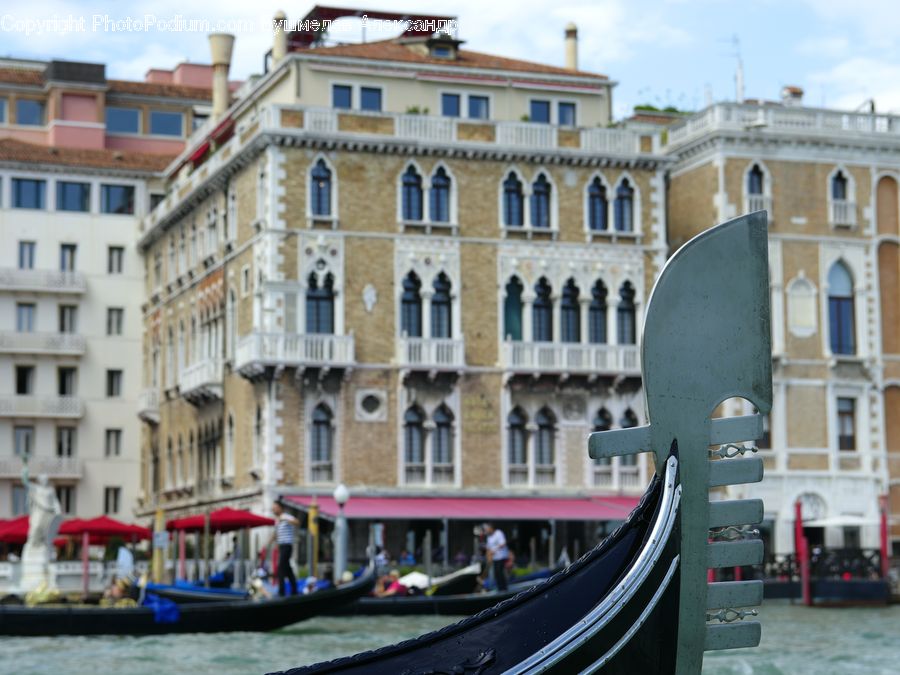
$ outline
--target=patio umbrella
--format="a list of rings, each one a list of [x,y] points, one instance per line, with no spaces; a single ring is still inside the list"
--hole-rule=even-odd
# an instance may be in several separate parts
[[[226,507],[209,513],[209,527],[211,532],[226,532],[249,528],[274,525],[275,521],[270,518],[254,514],[248,511]],[[201,514],[167,521],[167,530],[182,530],[192,532],[201,532],[204,528],[205,516]]]
[[[30,520],[28,515],[24,515],[0,522],[0,543],[20,545],[25,544],[27,540]],[[53,540],[54,546],[61,546],[67,543],[65,539],[59,537]]]
[[[59,534],[68,535],[82,535],[86,533],[90,535],[105,538],[116,536],[126,539],[136,538],[144,540],[152,537],[149,529],[140,526],[119,521],[104,515],[90,519],[72,519],[63,523],[59,530]]]

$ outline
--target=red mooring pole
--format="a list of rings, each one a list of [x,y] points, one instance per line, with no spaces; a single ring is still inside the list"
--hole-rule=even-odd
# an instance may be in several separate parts
[[[809,554],[807,541],[803,533],[802,518],[802,503],[798,500],[795,504],[795,553],[800,574],[802,601],[805,606],[811,606],[812,602],[810,582]]]

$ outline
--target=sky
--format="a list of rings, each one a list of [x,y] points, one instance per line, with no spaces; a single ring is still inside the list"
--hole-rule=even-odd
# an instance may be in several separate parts
[[[778,99],[782,85],[796,85],[805,89],[805,104],[853,110],[873,98],[878,112],[900,112],[900,3],[895,0],[528,0],[452,0],[424,3],[420,0],[337,0],[323,4],[408,12],[415,11],[456,16],[463,48],[558,65],[564,64],[563,27],[572,20],[579,28],[579,69],[605,74],[618,83],[613,95],[615,117],[627,117],[635,104],[671,105],[684,110],[699,110],[710,100],[735,100],[738,55],[743,63],[745,98]],[[209,63],[209,49],[205,31],[171,31],[175,17],[237,34],[231,78],[240,79],[261,71],[263,55],[272,45],[271,17],[280,8],[293,20],[301,19],[315,3],[278,0],[160,0],[153,2],[31,0],[27,3],[0,0],[0,56],[42,59],[56,58],[107,63],[107,77],[141,80],[149,67],[171,68],[181,61]],[[347,19],[335,26],[331,38],[352,43],[362,40],[361,22]],[[370,27],[365,38],[391,37],[373,33]],[[133,30],[137,21],[145,22],[141,30]]]

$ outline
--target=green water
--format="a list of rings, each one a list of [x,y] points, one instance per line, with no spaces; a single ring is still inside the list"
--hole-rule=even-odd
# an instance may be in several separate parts
[[[367,617],[359,618],[320,618],[268,634],[183,635],[133,638],[0,638],[0,669],[1,673],[72,675],[187,673],[191,675],[262,673],[329,659],[415,636],[454,621],[447,617]],[[774,603],[762,609],[763,639],[759,649],[712,653],[706,655],[704,675],[815,675],[900,674],[900,606],[881,609],[809,609]]]

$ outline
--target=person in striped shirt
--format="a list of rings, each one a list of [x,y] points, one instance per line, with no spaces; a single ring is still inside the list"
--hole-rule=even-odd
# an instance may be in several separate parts
[[[285,512],[281,503],[276,501],[272,508],[276,521],[275,530],[269,543],[277,542],[279,552],[277,570],[278,596],[285,596],[285,579],[289,580],[290,595],[297,595],[297,581],[290,563],[298,522],[297,518]]]

